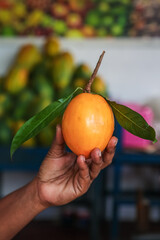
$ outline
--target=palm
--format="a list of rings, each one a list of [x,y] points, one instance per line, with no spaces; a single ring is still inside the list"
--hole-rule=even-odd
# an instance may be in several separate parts
[[[56,138],[51,148],[41,166],[38,176],[38,189],[40,198],[43,203],[50,205],[62,205],[67,203],[71,201],[85,193],[88,189],[93,180],[96,178],[100,171],[102,169],[110,164],[114,154],[115,145],[111,144],[112,146],[112,150],[110,154],[107,150],[103,153],[103,160],[99,149],[94,149],[91,154],[91,159],[86,159],[81,155],[77,157],[72,153],[66,153],[64,140],[62,135],[61,128],[57,129]]]
[[[65,204],[69,202],[82,195],[88,189],[90,182],[88,178],[86,183],[85,184],[85,188],[83,183],[84,181],[81,177],[81,176],[78,165],[76,159],[76,155],[75,155],[71,153],[65,153],[62,157],[53,159],[49,157],[48,156],[42,164],[42,165],[40,169],[39,175],[41,182],[41,189],[46,192],[44,192],[45,197],[47,201],[54,205],[60,205]]]

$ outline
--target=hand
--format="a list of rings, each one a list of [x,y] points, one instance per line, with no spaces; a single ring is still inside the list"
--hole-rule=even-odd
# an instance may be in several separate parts
[[[65,143],[62,134],[61,128],[58,124],[56,132],[56,137],[49,151],[40,168],[37,178],[38,193],[41,203],[47,207],[52,205],[56,206],[65,204],[79,197],[85,193],[89,188],[94,179],[97,177],[101,170],[111,164],[115,151],[115,147],[117,143],[117,137],[112,137],[106,148],[103,153],[96,147],[91,153],[91,159],[85,159],[84,155],[77,156],[73,153],[69,153],[65,151]]]

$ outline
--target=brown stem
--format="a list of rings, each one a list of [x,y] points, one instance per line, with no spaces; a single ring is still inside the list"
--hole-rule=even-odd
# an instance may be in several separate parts
[[[89,81],[84,90],[84,92],[86,92],[90,93],[91,91],[91,86],[95,78],[97,73],[102,61],[103,57],[105,53],[105,51],[103,51],[99,58],[99,59],[93,72]]]

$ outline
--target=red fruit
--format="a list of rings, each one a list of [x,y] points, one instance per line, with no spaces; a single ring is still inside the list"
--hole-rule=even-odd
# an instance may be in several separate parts
[[[51,0],[27,0],[26,3],[27,1],[27,6],[32,9],[37,9],[38,8],[39,9],[46,10],[50,8]]]
[[[4,1],[2,0],[0,2],[0,9],[7,9],[11,8],[12,5],[9,1],[5,0]]]
[[[96,35],[96,31],[95,30],[92,26],[86,25],[85,25],[81,30],[84,36],[87,37],[94,37]]]
[[[86,11],[87,9],[91,7],[92,4],[90,0],[69,0],[69,6],[71,10],[78,13],[82,13]]]
[[[68,27],[73,28],[78,28],[82,26],[82,21],[83,23],[81,16],[79,14],[75,13],[72,13],[67,16],[66,20]]]
[[[55,3],[53,4],[52,5],[51,12],[53,15],[55,17],[59,19],[62,19],[66,17],[69,11],[68,7],[66,7],[68,6],[62,3]]]

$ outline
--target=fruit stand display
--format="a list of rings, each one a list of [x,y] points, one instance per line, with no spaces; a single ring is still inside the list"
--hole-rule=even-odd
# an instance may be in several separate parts
[[[129,24],[129,16],[131,9],[131,0],[87,0],[89,1],[81,0],[60,0],[20,0],[16,1],[12,0],[0,0],[0,36],[26,36],[30,35],[35,36],[47,36],[52,35],[70,37],[94,37],[117,36],[123,36],[127,35]]]
[[[159,0],[87,0],[89,1],[81,0],[25,0],[20,0],[16,1],[12,0],[0,0],[0,36],[5,36],[9,37],[18,36],[48,36],[52,35],[78,38],[83,37],[100,37],[139,36],[160,36],[159,22],[160,18],[159,16],[160,4]]]
[[[24,123],[28,119],[51,103],[53,101],[64,97],[74,90],[77,86],[84,87],[91,75],[90,67],[84,62],[77,64],[75,62],[72,54],[61,49],[58,39],[52,38],[47,38],[41,49],[32,44],[27,44],[21,47],[15,57],[14,61],[5,75],[0,77],[0,145],[9,145],[13,136]],[[38,134],[38,136],[27,141],[23,146],[29,147],[40,146],[49,146],[53,140],[56,124],[62,120],[58,118]],[[107,96],[107,89],[104,80],[99,76],[97,76],[92,87],[92,91]]]
[[[159,15],[160,9],[160,1],[158,0],[150,1],[152,0],[137,0],[139,1],[135,0],[133,2],[133,10],[130,16],[131,28],[129,32],[129,35],[132,36],[154,36],[152,37],[160,36],[160,29],[159,25],[160,19],[160,13]]]

